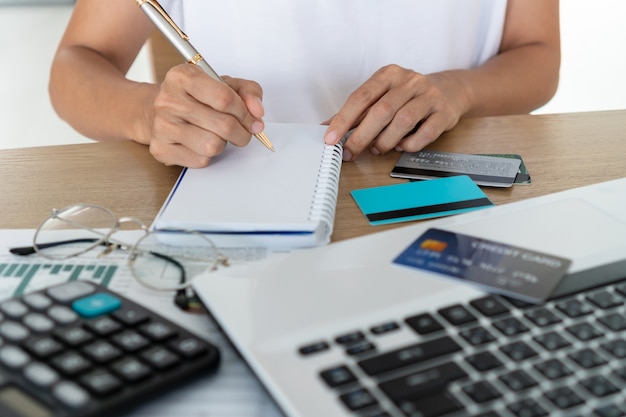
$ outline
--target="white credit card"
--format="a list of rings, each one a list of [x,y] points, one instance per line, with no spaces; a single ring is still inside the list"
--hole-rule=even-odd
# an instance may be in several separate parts
[[[465,154],[448,152],[421,150],[417,152],[404,152],[391,172],[391,177],[415,179],[429,179],[462,175],[467,175],[478,185],[498,187],[510,187],[514,182],[521,163],[520,159],[480,155]]]

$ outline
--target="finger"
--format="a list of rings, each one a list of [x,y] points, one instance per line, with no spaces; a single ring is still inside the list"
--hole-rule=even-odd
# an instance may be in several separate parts
[[[325,134],[325,142],[332,145],[336,144],[344,137],[347,132],[358,124],[358,121],[363,119],[372,105],[389,89],[389,82],[384,78],[379,75],[380,70],[353,92],[348,98],[337,114],[333,117]]]
[[[414,152],[421,150],[441,136],[441,134],[450,129],[446,118],[440,113],[434,113],[425,119],[424,119],[415,132],[407,136],[399,142],[396,147],[396,151]]]
[[[218,112],[230,115],[250,133],[258,133],[259,123],[260,120],[251,113],[243,99],[229,84],[218,81],[207,75],[199,68],[193,65],[182,65],[183,68],[187,67],[184,74],[183,87],[188,94],[195,99]],[[238,87],[236,80],[229,77],[225,77],[228,81]],[[249,90],[254,87],[248,87]]]
[[[233,78],[224,75],[224,80],[233,88],[243,100],[251,114],[259,119],[264,116],[264,108],[262,103],[263,93],[261,86],[257,83],[253,81]]]
[[[417,132],[422,120],[427,117],[429,110],[426,105],[417,98],[412,100],[399,110],[396,113],[391,121],[377,137],[372,145],[372,153],[377,154],[383,154],[397,147],[400,142],[406,137],[410,136]]]

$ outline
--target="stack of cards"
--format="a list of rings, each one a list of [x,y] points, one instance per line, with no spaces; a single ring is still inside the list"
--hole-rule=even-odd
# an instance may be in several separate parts
[[[468,175],[477,185],[497,187],[509,187],[515,183],[527,183],[531,180],[520,156],[511,154],[501,155],[476,155],[423,150],[414,153],[404,152],[391,172],[392,177],[415,179],[428,179],[448,177],[460,175]]]

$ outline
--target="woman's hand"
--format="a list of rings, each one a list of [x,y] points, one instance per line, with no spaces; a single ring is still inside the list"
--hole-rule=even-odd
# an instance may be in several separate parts
[[[178,165],[196,168],[208,165],[211,158],[221,153],[229,142],[237,146],[244,146],[248,144],[252,134],[263,132],[264,126],[261,118],[264,112],[261,100],[262,94],[261,87],[255,82],[223,76],[225,84],[210,77],[197,66],[189,64],[182,64],[171,69],[167,74],[153,103],[147,103],[146,120],[150,127],[151,136],[149,141],[150,151],[157,160],[169,165]]]
[[[350,129],[355,128],[344,146],[344,160],[353,160],[369,146],[373,154],[382,154],[392,149],[407,151],[417,151],[433,141],[445,131],[455,126],[461,116],[466,110],[465,90],[459,82],[442,74],[424,75],[397,65],[389,65],[380,69],[369,79],[352,93],[340,111],[331,119],[325,138],[327,144],[336,144]]]

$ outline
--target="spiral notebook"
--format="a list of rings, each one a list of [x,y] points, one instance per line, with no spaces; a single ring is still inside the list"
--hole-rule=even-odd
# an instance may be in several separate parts
[[[259,246],[292,248],[318,246],[329,243],[333,228],[342,156],[342,145],[331,146],[324,144],[323,137],[326,127],[321,125],[267,123],[265,132],[272,142],[276,151],[270,152],[260,143],[254,140],[245,147],[239,148],[229,145],[221,155],[212,159],[208,167],[200,169],[184,169],[152,225],[154,230],[193,229],[205,233],[219,246]]]

